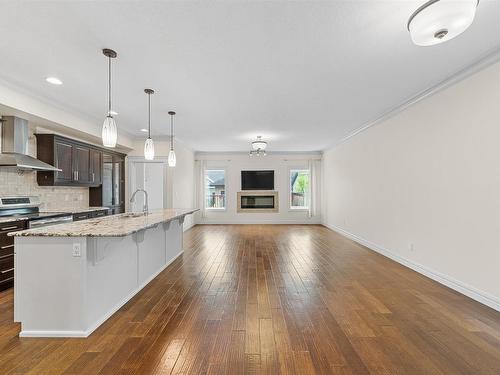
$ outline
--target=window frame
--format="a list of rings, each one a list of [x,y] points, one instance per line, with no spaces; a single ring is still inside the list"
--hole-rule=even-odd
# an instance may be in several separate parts
[[[203,206],[206,211],[210,211],[219,212],[227,211],[228,200],[228,196],[227,169],[222,167],[205,167],[203,177],[204,175],[203,182]],[[220,208],[214,207],[207,207],[207,187],[206,180],[208,171],[224,171],[224,179],[225,203],[224,207]]]
[[[311,171],[307,168],[300,168],[295,167],[297,168],[289,168],[288,179],[287,183],[288,185],[288,201],[289,211],[297,212],[298,211],[309,211],[310,207],[309,207],[311,202],[309,201],[311,193],[310,186],[311,188]],[[291,178],[292,172],[307,172],[307,174],[309,178],[309,186],[308,199],[305,206],[293,206],[292,203],[292,193]]]

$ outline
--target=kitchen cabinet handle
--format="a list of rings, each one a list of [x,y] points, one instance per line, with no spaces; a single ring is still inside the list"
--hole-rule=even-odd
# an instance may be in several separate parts
[[[0,249],[4,249],[13,248],[14,246],[14,244],[10,244],[12,245],[8,245],[0,247]]]
[[[5,227],[0,229],[2,231],[14,229],[16,229],[19,227],[15,226],[11,226],[9,227]]]
[[[2,274],[4,274],[10,272],[14,270],[14,268],[9,268],[11,269],[4,270],[0,272]]]
[[[73,171],[73,180],[76,181],[77,180],[76,177],[76,171]]]
[[[79,178],[79,172],[77,169],[76,174],[76,179],[78,182]]]
[[[95,179],[95,175],[96,174],[92,173],[92,180],[94,183]]]

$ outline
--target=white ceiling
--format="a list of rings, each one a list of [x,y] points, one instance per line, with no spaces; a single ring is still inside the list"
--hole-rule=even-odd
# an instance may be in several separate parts
[[[500,46],[500,1],[481,0],[474,24],[464,34],[449,42],[433,47],[418,47],[412,44],[406,28],[407,18],[424,1],[371,1],[224,1],[183,2],[115,1],[39,1],[35,2],[9,1],[0,3],[0,51],[0,79],[22,90],[99,123],[104,119],[106,108],[106,60],[100,50],[105,47],[116,49],[119,55],[114,68],[114,98],[118,127],[136,136],[143,136],[139,129],[145,127],[147,116],[147,98],[142,89],[150,87],[158,91],[153,97],[153,134],[168,135],[168,110],[177,110],[176,133],[177,137],[197,151],[229,151],[248,150],[253,137],[263,135],[272,151],[311,151],[324,149],[358,128],[474,62],[480,57]],[[65,83],[61,86],[52,86],[43,79],[53,74]]]

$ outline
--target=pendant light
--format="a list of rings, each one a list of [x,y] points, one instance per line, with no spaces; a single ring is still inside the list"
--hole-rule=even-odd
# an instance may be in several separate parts
[[[154,90],[150,89],[145,89],[144,91],[148,96],[148,137],[145,142],[144,149],[144,156],[146,160],[153,160],[154,158],[155,151],[154,150],[154,144],[152,139],[151,138],[151,94],[154,94]]]
[[[112,115],[111,98],[111,59],[116,58],[118,53],[110,49],[103,49],[103,53],[108,59],[108,112],[103,124],[102,129],[102,141],[104,146],[113,148],[116,146],[117,138],[117,128],[116,123]]]
[[[176,155],[174,149],[174,115],[177,113],[173,111],[169,111],[168,113],[170,116],[170,123],[171,127],[170,132],[170,150],[168,156],[168,164],[171,168],[176,166]]]
[[[410,18],[407,26],[412,40],[416,45],[423,46],[430,46],[447,41],[463,33],[472,23],[474,19],[479,0],[429,0],[415,11]]]

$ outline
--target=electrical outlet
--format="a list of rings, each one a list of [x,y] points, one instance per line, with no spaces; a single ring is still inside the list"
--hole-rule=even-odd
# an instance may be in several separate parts
[[[73,257],[81,257],[81,247],[80,243],[73,243],[73,251],[72,253]]]
[[[409,243],[408,247],[411,252],[415,251],[415,247],[413,243]]]

